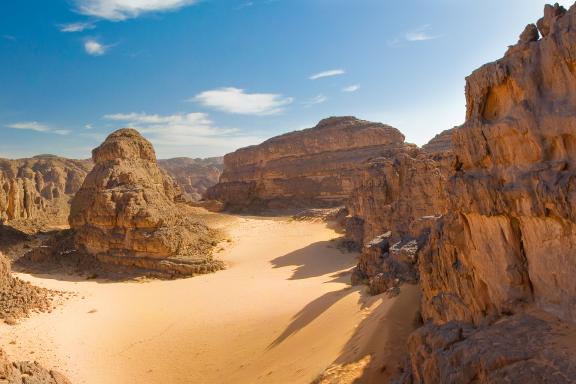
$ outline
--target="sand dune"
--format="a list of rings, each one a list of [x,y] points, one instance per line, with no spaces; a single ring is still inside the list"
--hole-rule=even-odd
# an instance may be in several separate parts
[[[77,296],[51,313],[36,315],[16,326],[0,326],[2,344],[14,359],[36,359],[47,366],[56,367],[77,383],[309,383],[335,362],[325,379],[334,382],[351,382],[354,378],[385,377],[387,373],[381,362],[390,351],[386,346],[410,331],[417,294],[415,289],[406,288],[399,298],[366,297],[362,288],[348,286],[349,270],[355,263],[355,255],[337,250],[335,239],[341,236],[321,223],[299,222],[282,219],[220,217],[215,221],[230,233],[232,243],[219,255],[230,267],[225,271],[178,281],[124,282],[78,281],[50,276],[36,277],[20,274],[22,278],[44,287],[77,292]]]

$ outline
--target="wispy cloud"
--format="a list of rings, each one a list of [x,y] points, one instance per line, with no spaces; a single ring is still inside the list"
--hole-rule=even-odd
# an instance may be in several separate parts
[[[206,113],[181,113],[169,115],[163,115],[143,113],[120,113],[102,116],[104,119],[119,123],[123,126],[128,126],[138,129],[156,145],[161,146],[163,153],[175,155],[184,153],[183,148],[207,146],[225,151],[231,150],[256,143],[262,140],[261,138],[244,134],[237,129],[217,127]],[[193,153],[188,153],[189,156],[197,156]],[[175,150],[172,148],[180,148]]]
[[[329,70],[321,72],[314,74],[309,77],[310,80],[315,80],[327,77],[330,77],[342,75],[346,73],[345,70],[341,69],[332,69],[334,70]]]
[[[2,35],[2,38],[7,40],[15,42],[16,41],[17,41],[16,37],[12,36],[13,35],[9,35],[5,34],[7,35]]]
[[[84,43],[84,48],[86,53],[93,56],[99,56],[104,55],[107,51],[109,47],[106,46],[94,39],[87,39]]]
[[[342,89],[343,92],[352,93],[358,91],[360,89],[360,85],[356,84],[355,85],[351,85],[346,87]]]
[[[70,33],[81,32],[86,30],[90,30],[95,28],[95,24],[90,22],[76,22],[78,23],[74,23],[62,24],[58,25],[60,31],[66,33]]]
[[[321,104],[327,101],[327,97],[321,94],[320,94],[309,100],[304,102],[303,104],[308,107],[319,104]]]
[[[199,0],[74,0],[78,12],[82,14],[104,19],[115,21],[119,21],[137,17],[146,13],[163,12],[176,10],[186,6],[196,4]]]
[[[197,102],[204,106],[229,113],[251,115],[271,115],[281,113],[285,107],[293,102],[293,98],[284,96],[280,94],[262,93],[247,93],[242,89],[231,87],[226,87],[202,92],[189,100]]]
[[[66,135],[70,133],[70,130],[56,129],[52,129],[48,126],[35,121],[30,122],[19,122],[7,125],[5,126],[12,129],[29,130],[37,132],[51,133],[61,135]]]
[[[405,39],[410,42],[414,42],[423,41],[433,40],[441,37],[441,35],[433,35],[429,33],[429,28],[430,30],[431,25],[427,24],[405,34]]]

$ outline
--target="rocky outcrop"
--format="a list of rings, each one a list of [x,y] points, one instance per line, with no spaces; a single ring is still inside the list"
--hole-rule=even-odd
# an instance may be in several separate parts
[[[182,200],[180,190],[169,176],[158,167],[154,150],[151,144],[134,129],[121,129],[111,134],[101,146],[93,150],[92,157],[95,165],[73,200],[69,221],[71,227],[75,232],[75,242],[79,248],[103,262],[149,269],[168,270],[177,275],[188,275],[215,271],[223,267],[222,263],[212,259],[211,253],[219,238],[219,234],[196,220],[186,206],[176,203]]]
[[[446,130],[437,135],[431,140],[426,144],[422,146],[422,151],[426,153],[434,154],[446,152],[450,152],[453,150],[452,135],[456,128]]]
[[[177,183],[181,188],[184,196],[187,200],[194,201],[200,201],[207,189],[217,184],[224,167],[222,157],[218,157],[202,159],[196,158],[177,158],[162,160],[158,160],[158,165],[168,173]]]
[[[366,282],[374,294],[397,288],[400,283],[407,282],[415,283],[417,279],[416,261],[418,251],[426,241],[431,229],[439,218],[448,211],[446,184],[453,168],[454,159],[450,142],[452,131],[445,131],[426,146],[426,150],[415,148],[368,161],[354,179],[354,187],[346,206],[350,215],[347,221],[347,241],[362,251],[358,265],[353,274],[353,283]]]
[[[396,129],[382,124],[365,121],[350,117],[336,117],[322,120],[316,127],[286,134],[272,138],[259,145],[241,149],[224,157],[224,171],[218,184],[207,191],[206,199],[219,200],[225,204],[225,208],[230,210],[292,208],[328,207],[341,205],[349,196],[353,188],[353,176],[366,160],[382,156],[387,152],[401,151],[410,146],[404,143],[404,136]]]
[[[57,371],[45,369],[37,362],[11,362],[8,358],[4,351],[0,349],[0,382],[12,384],[69,384],[71,383],[67,378]]]
[[[570,384],[575,382],[576,374],[576,326],[564,322],[545,313],[537,311],[503,318],[493,324],[476,327],[466,322],[452,322],[442,325],[429,324],[412,333],[408,342],[408,347],[412,352],[405,374],[395,383],[404,384],[470,383],[489,384],[503,383],[518,384]]]
[[[466,79],[467,117],[465,124],[453,132],[456,159],[454,173],[447,183],[448,212],[433,230],[426,248],[420,252],[419,268],[422,290],[422,316],[429,325],[414,335],[410,343],[410,368],[404,379],[404,383],[502,383],[571,383],[576,381],[574,326],[576,317],[576,163],[576,7],[566,10],[557,5],[546,6],[544,18],[524,30],[517,45],[510,47],[504,58],[480,68]],[[534,312],[544,315],[535,317]]]
[[[82,160],[72,160],[49,155],[41,155],[33,158],[14,160],[0,159],[0,222],[18,223],[30,226],[43,228],[51,226],[66,225],[68,216],[70,200],[79,189],[85,177],[91,168],[91,162]]]
[[[33,312],[42,312],[49,311],[52,307],[52,299],[56,292],[34,286],[17,278],[12,275],[11,270],[10,261],[0,252],[0,319],[10,324],[14,323],[19,319],[27,316]]]

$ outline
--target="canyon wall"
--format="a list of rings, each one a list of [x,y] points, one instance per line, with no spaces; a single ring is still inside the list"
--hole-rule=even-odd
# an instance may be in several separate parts
[[[180,157],[171,159],[162,160],[158,160],[158,165],[168,173],[178,184],[181,188],[184,196],[187,200],[196,201],[201,200],[203,195],[207,189],[217,184],[224,167],[222,157],[207,158],[205,159]]]
[[[366,160],[409,149],[415,147],[404,143],[404,136],[396,129],[382,124],[365,121],[350,117],[336,117],[323,120],[316,127],[286,134],[272,138],[259,145],[240,149],[224,157],[224,171],[218,184],[207,191],[205,198],[222,201],[229,210],[290,208],[301,207],[326,207],[342,205],[353,189],[353,177]]]
[[[13,160],[0,159],[0,222],[21,222],[25,221],[39,227],[54,225],[65,225],[67,221],[70,200],[78,190],[92,166],[90,161],[67,159],[49,155],[41,155],[33,158]]]
[[[568,10],[556,5],[546,6],[544,18],[526,27],[517,44],[509,48],[504,58],[484,66],[468,77],[466,86],[467,112],[465,124],[453,132],[455,157],[454,173],[447,183],[448,213],[439,220],[419,258],[419,272],[422,291],[422,316],[427,325],[413,335],[409,343],[410,359],[402,383],[500,383],[574,383],[576,375],[576,202],[576,6]]]

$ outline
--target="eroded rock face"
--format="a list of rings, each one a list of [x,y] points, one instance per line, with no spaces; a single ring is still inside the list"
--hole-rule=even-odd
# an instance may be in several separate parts
[[[75,241],[80,248],[104,262],[135,266],[145,268],[169,268],[180,274],[190,274],[213,271],[222,268],[222,264],[211,259],[211,251],[218,239],[218,234],[206,226],[196,221],[184,205],[176,203],[181,200],[180,190],[169,176],[158,167],[154,150],[151,144],[134,129],[121,129],[111,134],[101,146],[93,150],[94,167],[73,200],[69,222],[75,233]]]
[[[158,160],[158,165],[168,173],[178,184],[181,187],[184,197],[192,201],[197,201],[201,200],[203,195],[207,189],[217,184],[224,167],[222,157],[216,157],[214,158],[201,159],[185,158],[177,158],[162,160]]]
[[[571,383],[576,381],[575,335],[576,305],[576,144],[576,6],[567,11],[556,5],[546,6],[544,19],[524,30],[517,45],[510,48],[503,59],[483,66],[466,79],[467,119],[463,126],[455,130],[453,138],[456,158],[455,172],[448,182],[448,212],[433,230],[426,248],[420,253],[419,268],[422,290],[422,316],[430,324],[416,333],[410,341],[410,363],[404,383],[502,383]]]
[[[40,228],[67,224],[70,200],[79,189],[92,166],[91,161],[81,160],[73,160],[47,155],[41,155],[33,158],[14,160],[0,159],[0,221]]]
[[[309,207],[326,207],[342,205],[353,189],[353,176],[364,161],[381,155],[394,149],[400,150],[407,146],[404,142],[404,137],[397,129],[381,124],[368,122],[351,117],[337,117],[323,120],[314,128],[294,132],[272,138],[259,145],[241,149],[224,157],[224,171],[218,184],[207,191],[206,198],[223,201],[227,209],[235,210],[252,209],[258,210],[280,208]]]
[[[413,351],[404,376],[395,382],[397,384],[421,383],[426,384],[449,383],[468,383],[491,384],[505,383],[516,384],[573,384],[576,377],[576,327],[541,312],[533,312],[504,318],[489,326],[475,327],[469,323],[453,322],[442,325],[429,324],[414,332],[409,339],[408,348]]]
[[[347,221],[347,239],[363,251],[353,275],[353,283],[365,282],[369,284],[372,293],[377,294],[397,286],[403,282],[415,283],[417,279],[416,263],[418,250],[426,241],[431,229],[439,218],[447,212],[448,206],[446,187],[447,181],[454,168],[454,157],[451,148],[451,131],[445,131],[426,146],[426,150],[412,148],[368,161],[354,179],[354,187],[347,205],[350,216]],[[396,253],[390,250],[410,251],[413,255],[409,258],[395,258]]]
[[[445,218],[430,247],[430,254],[421,265],[425,317],[438,321],[461,320],[478,322],[486,316],[513,311],[524,303],[532,303],[567,320],[576,320],[576,237],[576,77],[574,55],[576,51],[576,7],[565,14],[561,7],[546,6],[546,17],[539,23],[545,37],[537,41],[522,42],[511,48],[503,59],[486,65],[473,73],[467,80],[466,94],[468,103],[467,122],[454,133],[455,150],[458,160],[458,170],[449,183],[451,215]]]

